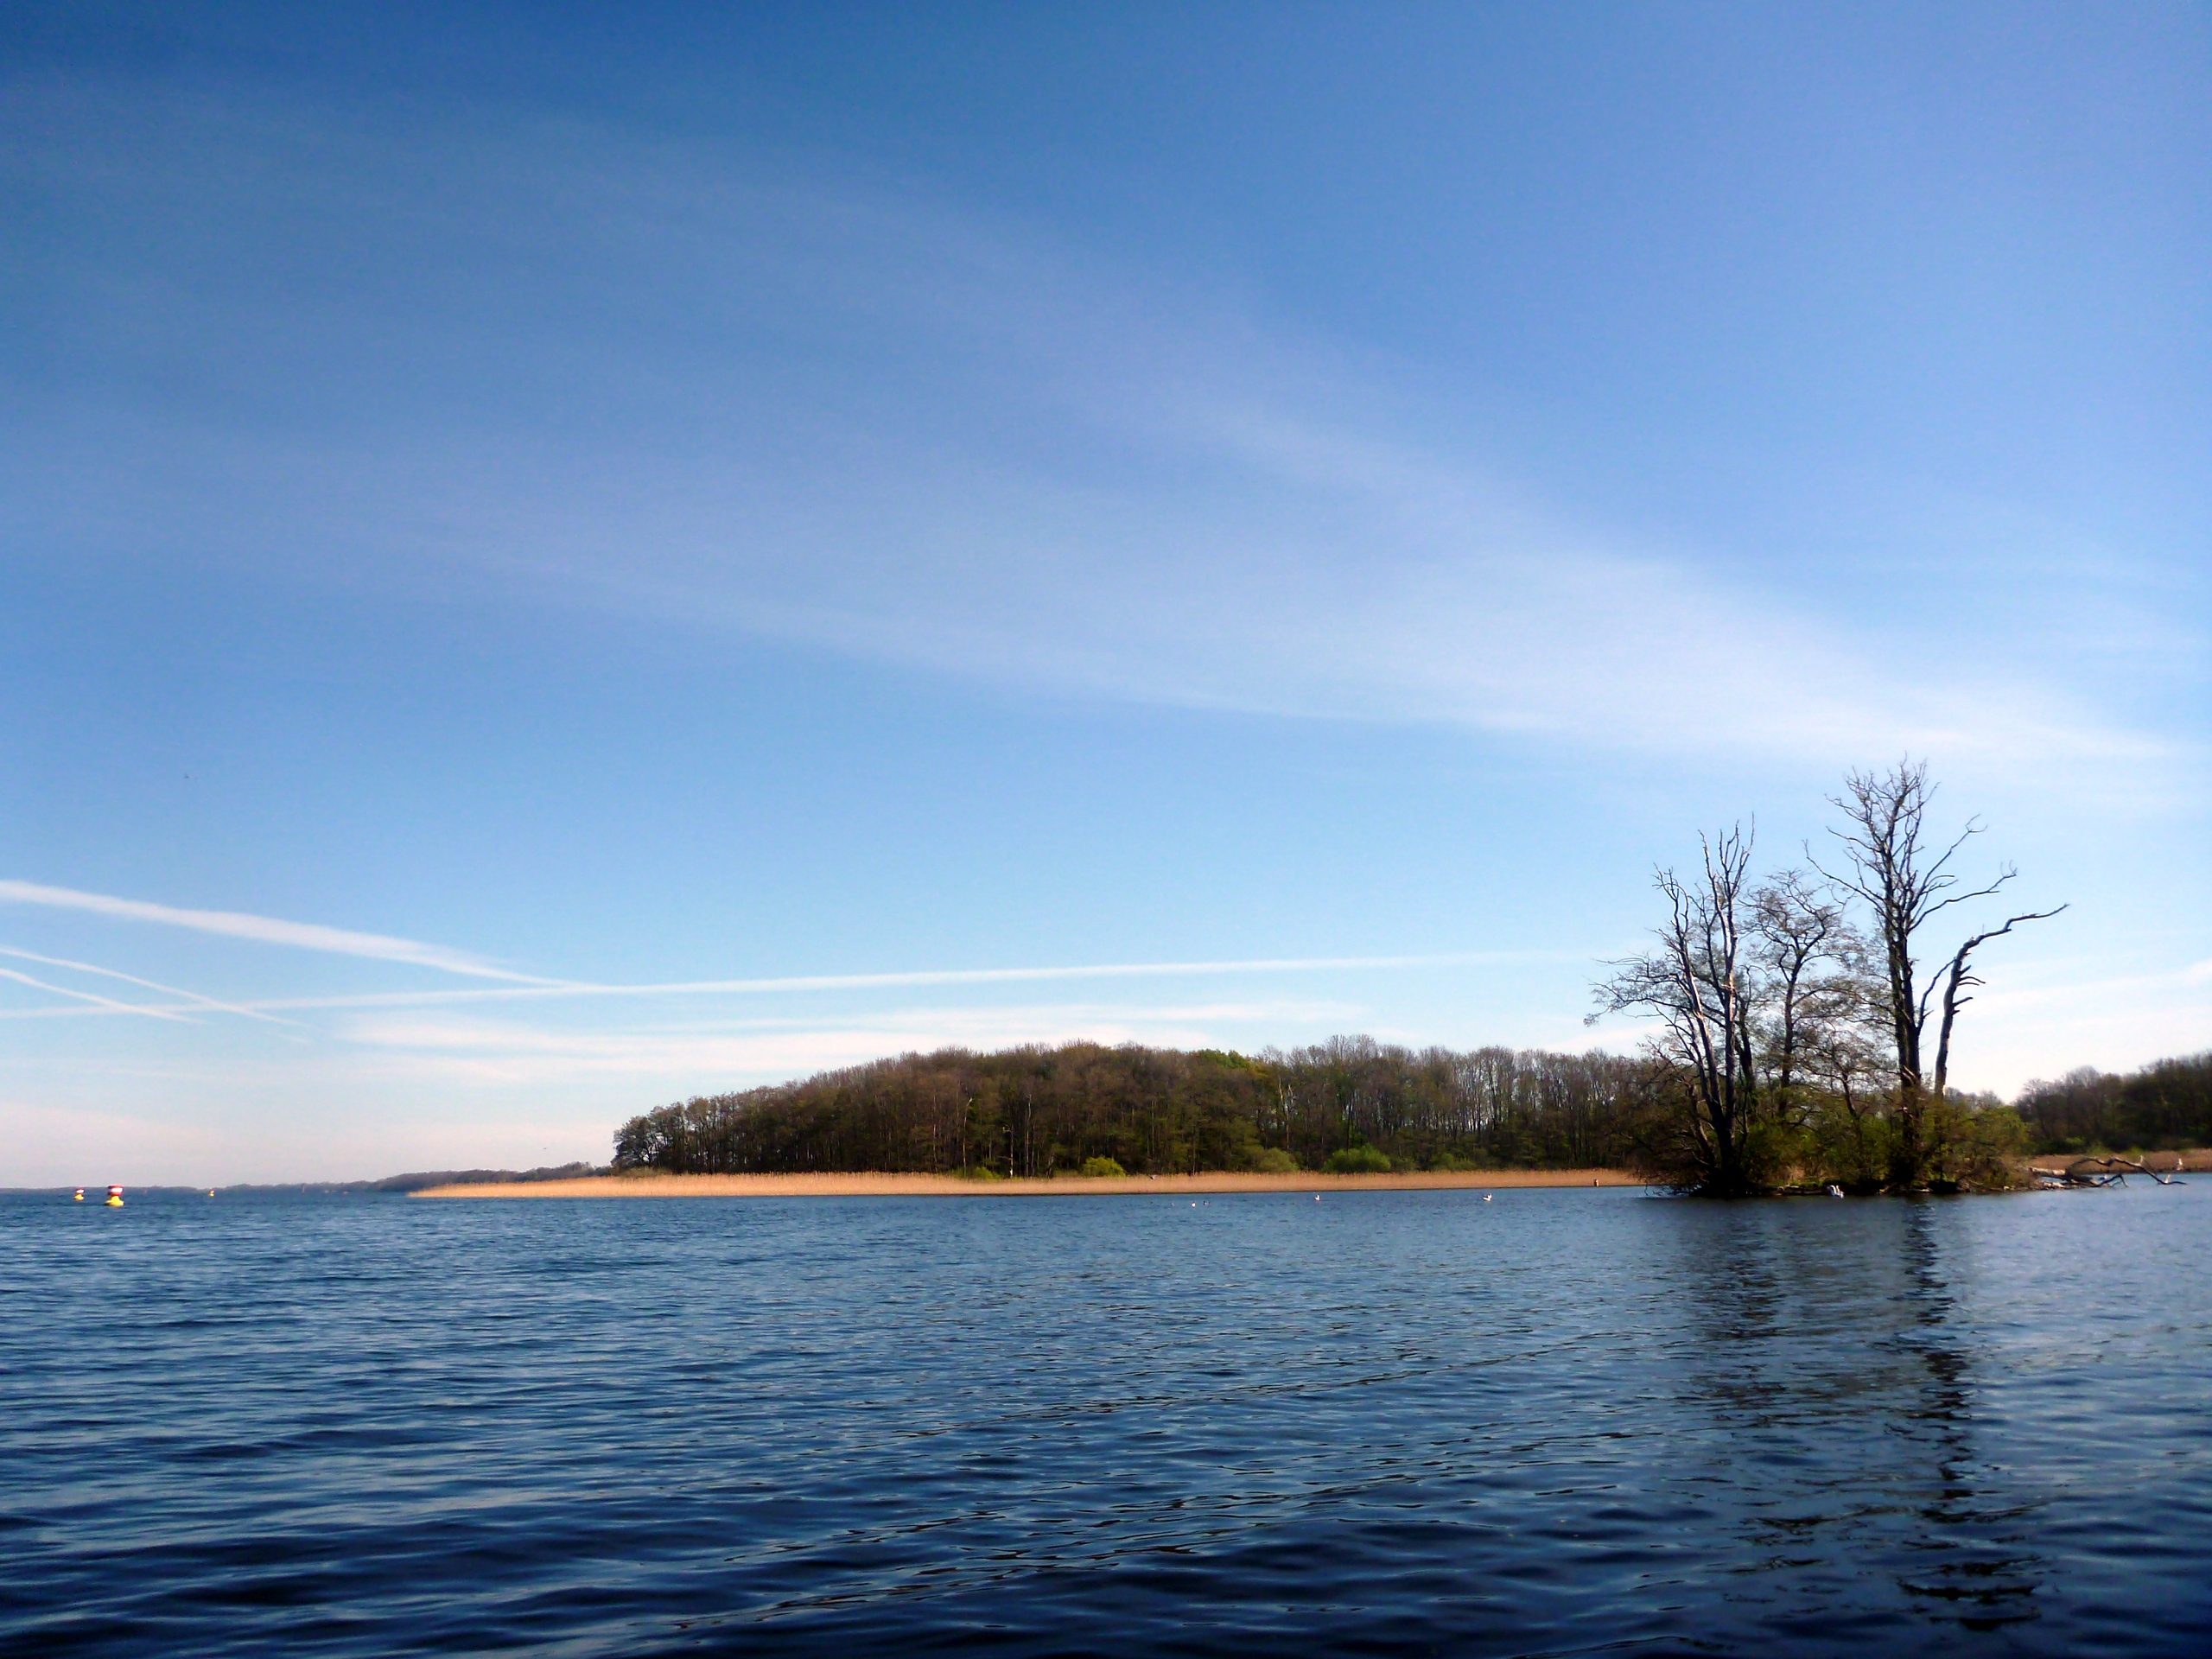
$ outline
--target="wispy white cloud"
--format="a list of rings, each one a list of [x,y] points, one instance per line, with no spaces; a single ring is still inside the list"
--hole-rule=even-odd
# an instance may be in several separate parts
[[[87,912],[112,919],[149,923],[268,944],[425,967],[459,976],[549,986],[557,982],[505,969],[474,955],[410,939],[238,912],[181,908],[163,904],[10,880],[0,880],[0,902]]]
[[[537,590],[692,625],[719,624],[936,670],[1139,701],[1295,717],[1452,725],[1512,740],[1667,756],[1790,758],[1836,766],[1905,751],[2065,788],[2085,774],[2134,775],[2175,753],[2175,740],[2121,724],[2058,680],[1954,638],[1940,650],[1885,651],[1847,617],[1802,609],[1675,548],[1535,499],[1491,475],[1480,461],[1396,431],[1387,394],[1267,361],[1242,360],[1158,330],[1147,338],[1092,338],[1090,391],[1038,417],[1058,441],[1010,455],[988,432],[953,454],[955,414],[937,435],[852,429],[867,416],[828,416],[816,451],[766,467],[737,440],[711,476],[645,454],[507,459],[442,494],[455,539],[480,550],[505,543]],[[559,480],[526,505],[492,479],[507,465]],[[1021,381],[1023,340],[1001,340],[1003,378]],[[417,456],[408,468],[419,481],[447,469]],[[1097,454],[1122,463],[1101,477]]]
[[[188,1022],[186,1015],[175,1010],[130,1003],[95,994],[51,983],[14,969],[0,967],[0,978],[71,1000],[86,1010],[115,1014],[143,1016],[172,1021]]]
[[[71,959],[53,957],[12,947],[0,946],[0,955],[128,983],[183,1000],[188,1006],[279,1025],[296,1024],[257,1009],[213,998],[190,990],[118,970]],[[130,1004],[133,1012],[162,1013],[169,1011]]]
[[[986,1049],[1083,1040],[1198,1046],[1225,1040],[1225,1033],[1256,1028],[1320,1033],[1357,1024],[1363,1010],[1344,1002],[1274,999],[1233,1001],[910,1007],[856,1017],[747,1021],[715,1027],[588,1029],[442,1015],[367,1015],[346,1021],[340,1033],[349,1043],[386,1052],[408,1074],[505,1084],[591,1075],[650,1079],[690,1079],[705,1088],[862,1063],[908,1051],[957,1046]]]
[[[333,1027],[339,1042],[310,1058],[287,1054],[226,1056],[219,1061],[126,1053],[34,1059],[23,1069],[79,1084],[93,1077],[129,1090],[149,1087],[188,1097],[228,1087],[268,1096],[301,1088],[346,1090],[429,1083],[492,1092],[519,1086],[597,1090],[603,1110],[662,1089],[715,1090],[790,1077],[915,1051],[1088,1041],[1192,1046],[1299,1040],[1363,1027],[1368,1009],[1342,1000],[1262,997],[1227,1000],[913,1006],[867,1012],[638,1026],[576,1026],[468,1016],[438,1011],[359,1013]]]
[[[238,1002],[238,1010],[261,1013],[422,1007],[488,1002],[741,996],[961,986],[989,986],[1043,982],[1371,971],[1595,961],[1605,953],[1593,950],[1537,950],[1472,951],[1419,955],[1244,959],[909,970],[891,972],[620,983],[563,981],[494,987],[253,999]],[[78,1010],[37,1009],[0,1012],[0,1019],[49,1017]],[[168,1011],[189,1012],[189,1003]]]
[[[2094,978],[2075,976],[2050,982],[1977,990],[1970,1000],[1986,1009],[2029,1007],[2076,1004],[2090,999],[2126,997],[2179,991],[2212,1014],[2212,992],[2196,988],[2212,984],[2212,963],[2196,963],[2183,968]]]
[[[346,400],[342,438],[145,429],[130,435],[131,521],[222,526],[221,544],[297,564],[290,528],[303,495],[348,502],[346,576],[642,611],[944,670],[1147,701],[1309,717],[1430,722],[1617,752],[1857,762],[1906,750],[2070,788],[2082,772],[2151,772],[2183,739],[2132,727],[2088,701],[2056,663],[1906,608],[1812,607],[1664,536],[1518,486],[1408,365],[1330,348],[1225,294],[1094,258],[974,206],[696,143],[450,115],[423,126],[177,84],[21,92],[18,175],[94,197],[127,190],[150,228],[220,224],[297,251],[327,283],[279,317],[218,266],[188,296],[162,289],[175,331],[197,340],[282,340],[288,409],[308,391]],[[111,434],[92,455],[41,456],[22,479],[73,478],[53,509],[81,527],[86,475],[117,453]],[[410,267],[465,274],[416,290],[385,278]],[[583,429],[543,414],[569,404],[606,412]],[[526,385],[510,421],[485,386]],[[374,326],[316,327],[323,307]]]

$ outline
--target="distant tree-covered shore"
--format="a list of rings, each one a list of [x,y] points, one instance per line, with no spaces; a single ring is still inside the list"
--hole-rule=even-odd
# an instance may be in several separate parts
[[[2057,1080],[2031,1083],[2022,1093],[2016,1106],[2033,1135],[2037,1151],[2059,1154],[2198,1147],[2212,1145],[2212,1052],[2163,1060],[2120,1076],[2082,1067]]]
[[[1350,1036],[1317,1046],[1254,1056],[1082,1043],[980,1053],[958,1048],[903,1056],[788,1083],[674,1103],[631,1118],[614,1137],[617,1167],[691,1173],[776,1173],[868,1170],[1027,1177],[1077,1173],[1102,1159],[1136,1174],[1226,1170],[1651,1167],[1679,1080],[1651,1059],[1496,1048],[1408,1050]],[[2164,1061],[2123,1077],[2082,1070],[2056,1082],[2031,1084],[2011,1109],[1992,1096],[1956,1097],[1957,1109],[1988,1116],[2009,1147],[2056,1154],[2212,1145],[2212,1053]]]
[[[1135,1174],[1322,1167],[1332,1159],[1363,1167],[1587,1167],[1627,1163],[1643,1061],[1505,1049],[1410,1051],[1353,1037],[1256,1056],[1081,1043],[979,1053],[959,1048],[890,1058],[796,1082],[686,1101],[632,1118],[615,1136],[617,1166],[718,1173],[881,1170],[1033,1177],[1079,1171],[1089,1160],[1105,1159]]]

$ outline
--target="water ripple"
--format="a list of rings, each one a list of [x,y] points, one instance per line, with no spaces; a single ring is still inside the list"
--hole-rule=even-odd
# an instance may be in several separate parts
[[[1605,1191],[1350,1195],[1325,1207],[1267,1195],[1187,1205],[1154,1198],[453,1204],[353,1198],[137,1198],[123,1211],[0,1197],[0,1649],[67,1655],[940,1651],[1208,1655],[1268,1647],[1376,1655],[1894,1651],[2152,1654],[2212,1650],[2197,1598],[2212,1563],[2212,1187],[2079,1198],[1697,1206]]]

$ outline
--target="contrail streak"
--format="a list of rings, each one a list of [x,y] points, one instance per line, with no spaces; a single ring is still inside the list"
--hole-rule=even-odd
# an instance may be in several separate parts
[[[493,988],[249,1000],[239,1007],[258,1012],[410,1007],[493,1001],[658,996],[747,995],[957,985],[977,985],[1092,979],[1368,970],[1592,960],[1590,951],[1539,950],[1395,956],[1255,959],[931,970],[631,983],[552,982]],[[60,1014],[54,1010],[0,1014],[0,1018]]]
[[[11,880],[0,880],[0,901],[80,911],[120,919],[143,921],[253,941],[340,955],[404,963],[467,976],[547,986],[557,982],[501,969],[469,954],[422,942],[239,912],[198,910]]]
[[[70,959],[58,958],[11,947],[0,947],[0,955],[110,978],[186,1000],[193,1007],[226,1013],[272,1024],[297,1027],[300,1022],[284,1020],[248,1006],[224,1001],[181,988],[175,987],[117,970]]]
[[[129,1003],[59,985],[51,984],[14,969],[0,967],[0,977],[91,1005],[90,1011],[136,1014],[182,1023],[194,1023],[184,1012],[175,1007]]]

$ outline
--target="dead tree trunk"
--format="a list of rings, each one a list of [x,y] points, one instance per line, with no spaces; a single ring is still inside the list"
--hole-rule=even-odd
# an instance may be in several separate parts
[[[2009,863],[1983,886],[1967,890],[1950,866],[1955,856],[1984,826],[1974,819],[1940,851],[1925,841],[1928,812],[1935,791],[1924,765],[1905,760],[1885,773],[1852,773],[1842,795],[1831,800],[1845,815],[1846,824],[1832,832],[1843,843],[1847,868],[1841,873],[1821,872],[1866,905],[1873,918],[1887,976],[1887,1021],[1895,1050],[1898,1143],[1890,1183],[1906,1190],[1924,1185],[1931,1151],[1926,1135],[1926,1109],[1946,1098],[1952,1032],[1964,988],[1980,983],[1969,972],[1973,950],[2023,922],[2057,914],[2057,910],[2013,916],[2001,927],[1972,937],[1952,955],[1948,969],[1921,983],[1918,960],[1922,931],[1936,915],[1955,905],[1995,894],[2018,874]],[[1931,1083],[1923,1071],[1924,1040],[1939,991],[1942,997],[1936,1072]]]

